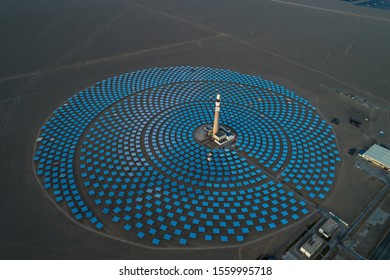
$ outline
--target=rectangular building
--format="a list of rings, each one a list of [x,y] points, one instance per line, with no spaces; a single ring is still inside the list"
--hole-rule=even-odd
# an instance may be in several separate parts
[[[313,234],[310,238],[310,239],[305,242],[300,249],[300,251],[306,255],[309,258],[318,250],[323,243],[323,241],[320,237],[315,234]]]
[[[319,232],[321,234],[326,238],[329,238],[334,231],[338,228],[338,224],[332,219],[330,218],[320,227]]]
[[[363,158],[376,164],[385,169],[390,170],[390,150],[376,144],[375,144],[365,152],[362,156]]]

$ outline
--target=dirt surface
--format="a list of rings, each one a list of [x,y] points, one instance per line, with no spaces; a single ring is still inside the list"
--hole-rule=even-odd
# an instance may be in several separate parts
[[[219,67],[263,77],[294,91],[317,107],[320,114],[329,121],[334,117],[340,118],[340,125],[333,125],[342,159],[338,169],[338,181],[334,192],[322,205],[348,222],[352,222],[384,185],[378,181],[371,181],[366,174],[353,166],[354,157],[348,154],[349,147],[363,148],[377,141],[390,146],[389,78],[390,69],[386,63],[390,58],[388,33],[390,22],[389,11],[354,6],[342,1],[277,1],[269,0],[219,1],[165,0],[145,1],[117,0],[79,1],[73,0],[57,3],[47,0],[38,0],[27,4],[17,1],[5,1],[0,10],[0,23],[3,39],[0,43],[0,181],[1,188],[0,205],[0,259],[253,259],[262,254],[282,255],[287,246],[301,233],[310,218],[259,242],[238,248],[211,250],[151,250],[129,245],[101,236],[81,227],[63,215],[48,199],[35,180],[32,168],[33,143],[41,126],[54,110],[68,98],[89,85],[111,76],[143,68],[182,65]],[[370,106],[349,96],[339,94],[338,89],[370,100]],[[358,128],[348,122],[351,116],[363,124]]]

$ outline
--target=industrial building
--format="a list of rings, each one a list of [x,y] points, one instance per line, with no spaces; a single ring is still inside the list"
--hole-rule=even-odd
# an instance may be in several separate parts
[[[323,241],[320,237],[315,234],[313,234],[310,238],[309,240],[308,240],[301,246],[300,251],[304,254],[309,258],[320,248],[323,243]]]
[[[387,170],[390,170],[390,150],[379,145],[375,144],[363,154],[361,156],[365,159],[378,165],[383,168]]]
[[[338,225],[333,219],[329,218],[319,229],[319,233],[323,235],[326,238],[330,238],[330,237],[334,231],[338,228]]]

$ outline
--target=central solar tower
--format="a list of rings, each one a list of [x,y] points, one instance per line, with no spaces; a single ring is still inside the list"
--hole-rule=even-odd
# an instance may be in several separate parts
[[[215,138],[217,133],[218,133],[219,129],[219,124],[220,106],[220,94],[217,94],[216,104],[215,109],[214,121],[213,132],[213,138]]]

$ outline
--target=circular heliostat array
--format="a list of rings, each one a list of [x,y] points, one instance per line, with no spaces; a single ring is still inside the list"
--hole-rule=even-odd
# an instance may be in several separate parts
[[[180,246],[193,247],[242,243],[263,237],[303,218],[313,210],[312,206],[324,199],[332,189],[335,179],[336,162],[340,160],[331,127],[316,113],[316,109],[307,101],[281,86],[260,78],[220,69],[193,67],[173,67],[148,69],[120,75],[103,81],[76,94],[59,107],[42,127],[37,140],[34,161],[37,177],[43,187],[57,203],[80,223],[111,236],[146,246],[176,247]],[[220,123],[235,130],[238,138],[234,146],[220,149],[209,149],[195,140],[193,134],[196,129],[213,121],[215,95],[222,95]]]

